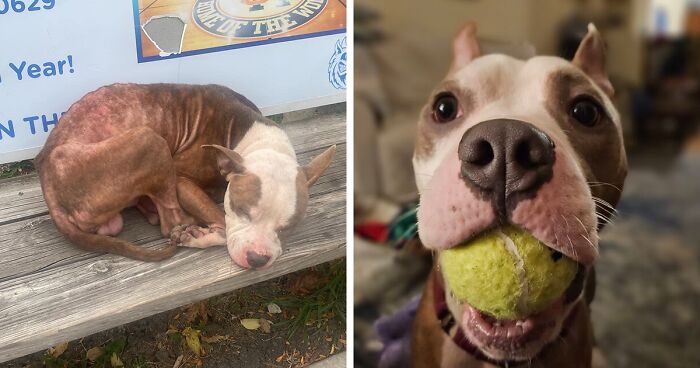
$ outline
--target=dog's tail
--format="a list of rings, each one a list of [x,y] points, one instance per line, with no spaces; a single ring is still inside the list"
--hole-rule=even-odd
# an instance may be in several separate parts
[[[177,251],[177,246],[172,242],[163,248],[155,249],[145,248],[119,238],[85,232],[80,229],[68,219],[67,215],[62,209],[58,203],[51,203],[50,196],[45,196],[54,222],[59,231],[63,234],[74,244],[81,249],[88,251],[92,251],[105,252],[143,261],[154,262],[166,259],[172,257]]]
[[[78,247],[87,251],[99,251],[119,255],[138,260],[152,262],[160,261],[172,257],[177,251],[177,246],[172,242],[163,248],[155,249],[151,249],[139,246],[123,239],[103,235],[88,233],[81,230],[67,219],[62,213],[52,217],[57,227],[60,231]]]

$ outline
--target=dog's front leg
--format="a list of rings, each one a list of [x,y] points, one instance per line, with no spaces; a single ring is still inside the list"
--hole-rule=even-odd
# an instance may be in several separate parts
[[[178,199],[183,209],[195,218],[198,223],[207,225],[206,227],[202,227],[194,225],[182,225],[174,227],[171,233],[171,240],[179,246],[198,248],[206,248],[214,246],[226,245],[226,241],[224,213],[216,204],[197,184],[186,178],[178,177],[177,186],[177,191]]]

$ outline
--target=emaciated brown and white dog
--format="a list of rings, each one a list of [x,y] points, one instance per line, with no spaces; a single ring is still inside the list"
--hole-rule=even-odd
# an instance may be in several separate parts
[[[619,199],[627,168],[619,116],[611,101],[613,89],[605,70],[605,52],[603,39],[592,24],[572,62],[556,57],[534,57],[524,61],[503,55],[481,55],[474,25],[469,24],[455,37],[453,62],[445,79],[438,84],[420,116],[414,159],[414,167],[420,198],[418,221],[420,241],[429,249],[438,252],[464,243],[488,229],[504,224],[511,224],[527,230],[550,248],[567,256],[584,266],[566,292],[546,310],[518,321],[498,320],[456,300],[444,282],[438,268],[434,267],[420,303],[412,335],[412,364],[416,367],[480,367],[525,365],[535,367],[590,367],[593,341],[589,310],[594,284],[592,267],[598,253],[598,234]]]
[[[245,268],[261,268],[269,266],[282,252],[279,233],[297,224],[306,213],[309,188],[329,166],[335,151],[335,145],[304,166],[298,164],[294,150],[285,132],[276,124],[263,116],[255,105],[243,96],[223,86],[200,85],[154,84],[150,85],[116,84],[91,92],[70,107],[51,134],[35,161],[48,209],[59,231],[82,249],[112,253],[146,261],[158,261],[172,256],[179,246],[202,248],[225,245],[234,262]],[[147,249],[116,237],[123,229],[122,211],[128,207],[136,207],[152,225],[159,224],[163,236],[171,238],[170,245],[161,249]],[[223,211],[216,203],[224,197]]]

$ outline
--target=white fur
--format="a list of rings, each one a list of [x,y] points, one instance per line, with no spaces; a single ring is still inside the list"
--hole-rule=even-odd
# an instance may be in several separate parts
[[[257,206],[250,210],[250,219],[238,216],[230,207],[229,190],[226,191],[225,201],[227,245],[234,260],[241,257],[240,252],[244,253],[251,248],[263,246],[265,253],[271,256],[271,262],[281,253],[281,245],[276,233],[279,228],[287,224],[289,220],[294,214],[297,201],[296,180],[298,169],[295,152],[285,132],[277,126],[256,121],[251,127],[234,150],[242,156],[246,170],[254,174],[261,180],[261,196]]]

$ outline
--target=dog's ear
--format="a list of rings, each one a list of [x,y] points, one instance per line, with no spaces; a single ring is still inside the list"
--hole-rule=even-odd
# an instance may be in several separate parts
[[[593,23],[589,23],[587,34],[579,46],[572,63],[577,66],[583,71],[610,97],[614,96],[614,89],[608,77],[606,70],[606,51],[604,41],[598,30]]]
[[[481,49],[476,36],[477,32],[477,28],[475,22],[467,22],[455,37],[453,41],[453,58],[450,70],[450,74],[458,70],[473,60],[481,55]]]
[[[222,176],[226,176],[230,174],[241,174],[246,171],[243,158],[239,154],[232,150],[219,145],[202,145],[201,147],[205,149],[215,149],[216,151],[217,163]]]
[[[336,146],[334,145],[313,159],[310,163],[306,165],[301,168],[305,175],[307,180],[307,187],[309,187],[315,183],[316,181],[329,166],[336,151]]]

